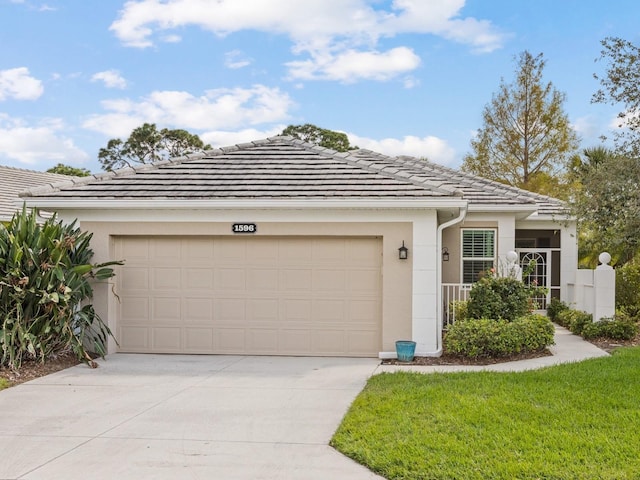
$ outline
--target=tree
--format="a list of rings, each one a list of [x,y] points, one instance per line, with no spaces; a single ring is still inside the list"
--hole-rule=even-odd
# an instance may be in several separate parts
[[[282,131],[282,135],[290,136],[314,144],[341,152],[358,149],[358,146],[351,146],[347,135],[344,133],[321,128],[311,124],[306,124],[302,125],[290,125]]]
[[[566,96],[554,88],[551,82],[544,84],[542,77],[545,62],[542,53],[535,57],[525,50],[518,57],[515,82],[508,84],[501,80],[498,93],[493,95],[492,100],[483,110],[484,126],[479,130],[476,138],[471,141],[473,152],[464,158],[462,170],[510,185],[548,194],[555,194],[559,189],[558,177],[563,170],[567,159],[578,147],[578,138],[562,108]]]
[[[92,174],[88,169],[74,167],[62,164],[63,163],[58,163],[56,166],[52,167],[47,170],[48,173],[54,173],[64,175],[80,177],[89,176]]]
[[[603,49],[598,60],[607,62],[605,76],[594,75],[600,82],[601,87],[592,97],[592,103],[615,104],[622,103],[623,109],[618,115],[618,126],[622,128],[613,134],[617,153],[635,158],[640,158],[640,48],[627,41],[617,37],[608,37],[601,41]]]
[[[211,148],[210,144],[205,145],[201,139],[196,135],[180,129],[170,130],[165,128],[158,131],[155,124],[146,123],[134,129],[127,140],[115,139],[109,140],[106,148],[101,148],[98,156],[103,169],[109,171],[120,168],[133,166],[137,164],[147,164],[189,154],[203,152]]]
[[[579,220],[582,256],[587,258],[604,250],[610,251],[617,263],[625,263],[634,258],[640,249],[640,197],[637,193],[640,189],[640,160],[620,155],[613,151],[602,148],[584,150],[584,159],[573,159],[570,175],[577,180],[571,204],[574,213]]]

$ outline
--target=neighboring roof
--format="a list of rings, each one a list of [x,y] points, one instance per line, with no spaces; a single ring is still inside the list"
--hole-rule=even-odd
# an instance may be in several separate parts
[[[6,166],[0,166],[0,221],[10,221],[17,209],[16,201],[19,197],[20,193],[29,188],[58,183],[64,180],[68,180],[70,177],[64,175],[20,169]]]
[[[42,198],[145,200],[198,199],[230,199],[253,198],[265,199],[386,198],[445,198],[468,199],[471,204],[496,205],[521,205],[540,209],[545,213],[559,212],[564,207],[560,201],[463,173],[411,157],[391,157],[362,149],[341,153],[288,137],[277,136],[267,139],[209,151],[154,164],[131,168],[89,177],[75,178],[72,182],[28,190],[22,196]]]

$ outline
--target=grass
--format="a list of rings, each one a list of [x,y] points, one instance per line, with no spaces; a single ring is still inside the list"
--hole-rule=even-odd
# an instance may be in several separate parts
[[[2,378],[0,378],[0,390],[2,390],[9,387],[9,382],[6,380]]]
[[[374,376],[354,402],[331,442],[336,449],[388,479],[422,480],[427,479],[573,479],[640,479],[640,347],[619,349],[612,356],[533,371],[516,373],[487,372],[432,374],[395,373]]]

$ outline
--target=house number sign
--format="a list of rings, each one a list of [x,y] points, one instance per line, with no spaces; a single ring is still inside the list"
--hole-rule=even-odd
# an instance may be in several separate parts
[[[257,225],[254,223],[236,223],[232,225],[232,232],[235,233],[246,233],[244,234],[252,233],[256,233],[257,231]]]

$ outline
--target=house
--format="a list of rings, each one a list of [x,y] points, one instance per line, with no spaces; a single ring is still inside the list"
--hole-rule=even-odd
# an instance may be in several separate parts
[[[29,188],[55,183],[68,179],[69,177],[62,175],[44,172],[40,172],[4,166],[0,166],[0,222],[9,222],[18,209],[16,202],[19,197],[19,193]]]
[[[96,261],[123,260],[112,285],[97,286],[93,305],[115,334],[119,344],[110,343],[110,352],[262,354],[266,355],[395,356],[395,340],[411,339],[417,342],[416,355],[439,355],[442,350],[442,328],[449,318],[449,303],[467,290],[483,271],[504,264],[508,252],[518,251],[523,264],[536,260],[533,278],[550,289],[549,297],[564,297],[568,283],[574,281],[577,259],[575,222],[567,218],[561,201],[472,176],[415,158],[391,157],[365,150],[340,153],[287,137],[274,137],[151,165],[73,180],[66,183],[29,190],[22,195],[28,206],[55,212],[68,221],[78,219],[82,228],[92,232]]]

